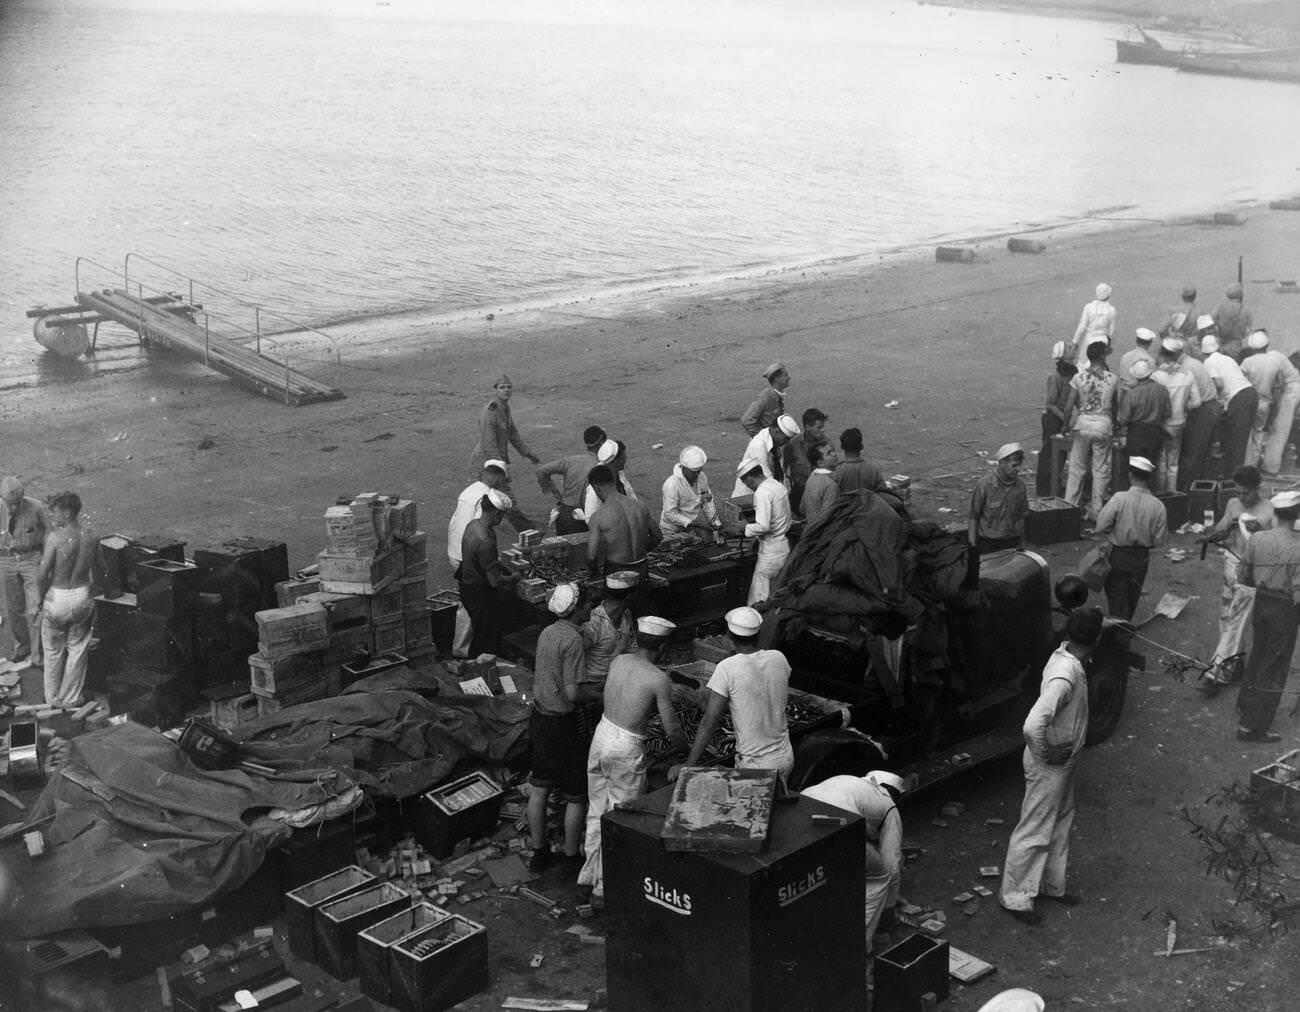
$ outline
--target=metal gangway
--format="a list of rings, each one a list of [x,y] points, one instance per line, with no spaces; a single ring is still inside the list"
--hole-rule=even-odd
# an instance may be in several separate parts
[[[121,272],[121,285],[82,291],[83,265],[116,277],[117,271],[80,256],[75,263],[76,305],[28,310],[27,317],[35,319],[38,341],[44,332],[56,333],[94,325],[86,352],[93,355],[100,322],[114,322],[135,332],[141,344],[161,346],[197,361],[264,396],[295,406],[343,398],[345,394],[334,385],[326,384],[290,366],[287,352],[278,357],[263,352],[263,344],[276,345],[275,337],[263,333],[263,318],[270,316],[287,324],[275,334],[306,334],[324,343],[322,358],[337,372],[340,364],[337,344],[330,335],[227,293],[137,253],[127,253]],[[242,325],[229,316],[215,313],[194,300],[195,285],[232,301],[238,309],[253,310],[253,328]],[[187,283],[187,295],[152,287],[130,273],[133,262],[145,264]]]

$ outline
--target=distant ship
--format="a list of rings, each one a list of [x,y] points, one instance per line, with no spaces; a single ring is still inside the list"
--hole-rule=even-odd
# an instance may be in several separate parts
[[[1164,44],[1140,25],[1134,27],[1141,41],[1116,39],[1117,61],[1123,63],[1167,66],[1181,68],[1183,61],[1195,58],[1200,68],[1207,66],[1222,66],[1217,61],[1229,61],[1242,65],[1259,61],[1281,64],[1300,59],[1300,46],[1264,49],[1244,43],[1235,43],[1227,39],[1214,39],[1213,44],[1219,48],[1209,48],[1205,43],[1186,41],[1182,48],[1174,48]],[[1229,71],[1204,69],[1200,72],[1225,73]]]

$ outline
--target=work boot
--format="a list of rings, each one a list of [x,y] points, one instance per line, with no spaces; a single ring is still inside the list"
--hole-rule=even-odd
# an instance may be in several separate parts
[[[542,873],[551,863],[553,855],[549,847],[544,846],[535,850],[529,860],[528,865],[528,870],[533,873]]]
[[[1043,916],[1033,909],[1025,910],[1012,909],[1004,906],[1000,908],[1010,916],[1024,924],[1031,926],[1035,926],[1040,923]]]

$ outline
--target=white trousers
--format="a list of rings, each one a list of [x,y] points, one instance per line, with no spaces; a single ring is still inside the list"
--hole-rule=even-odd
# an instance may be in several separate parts
[[[589,751],[587,766],[588,802],[584,847],[585,859],[577,880],[579,884],[591,886],[595,897],[603,897],[603,862],[601,850],[601,816],[617,804],[633,800],[645,792],[647,762],[643,745],[643,736],[626,730],[602,716],[596,728]]]
[[[770,595],[772,581],[780,572],[790,553],[789,541],[785,535],[777,537],[764,537],[759,540],[756,562],[746,603],[751,606],[757,603],[767,600]]]
[[[1214,666],[1242,652],[1246,633],[1249,627],[1255,599],[1255,589],[1241,584],[1238,580],[1239,561],[1231,556],[1225,556],[1223,578],[1220,597],[1219,640],[1212,658],[1210,675],[1214,670]]]
[[[40,626],[44,656],[44,687],[46,704],[54,706],[74,707],[80,705],[88,666],[88,649],[91,640],[95,608],[89,587],[72,588],[50,588],[45,599],[43,620]]]
[[[455,618],[452,652],[453,657],[460,658],[465,658],[469,657],[473,633],[472,623],[469,614],[462,604],[458,603]]]
[[[1300,404],[1300,394],[1284,391],[1278,401],[1278,407],[1271,425],[1261,433],[1260,466],[1263,471],[1275,474],[1281,471],[1285,450],[1290,437],[1290,433],[1297,408]]]
[[[1069,850],[1069,836],[1075,814],[1074,791],[1074,765],[1051,766],[1040,761],[1026,747],[1023,758],[1026,786],[1020,819],[1010,838],[1004,866],[1000,895],[1001,905],[1012,910],[1032,910],[1037,895],[1059,896],[1066,892],[1066,875]]]
[[[1108,416],[1093,414],[1081,414],[1076,423],[1068,460],[1067,488],[1065,497],[1072,505],[1081,506],[1083,478],[1091,469],[1092,479],[1091,499],[1088,512],[1089,519],[1094,520],[1108,497],[1111,477],[1112,423]]]

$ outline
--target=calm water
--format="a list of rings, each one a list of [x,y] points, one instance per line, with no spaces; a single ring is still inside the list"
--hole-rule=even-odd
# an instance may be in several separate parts
[[[5,0],[0,17],[0,320],[0,364],[14,367],[35,357],[24,309],[70,299],[76,255],[117,268],[130,250],[315,322],[403,310],[493,309],[522,299],[857,254],[1128,204],[1128,215],[1156,215],[1300,189],[1300,131],[1280,129],[1300,112],[1300,88],[1115,65],[1111,40],[1121,26],[865,0],[393,0],[386,5],[356,0]],[[112,281],[91,267],[83,288]]]

